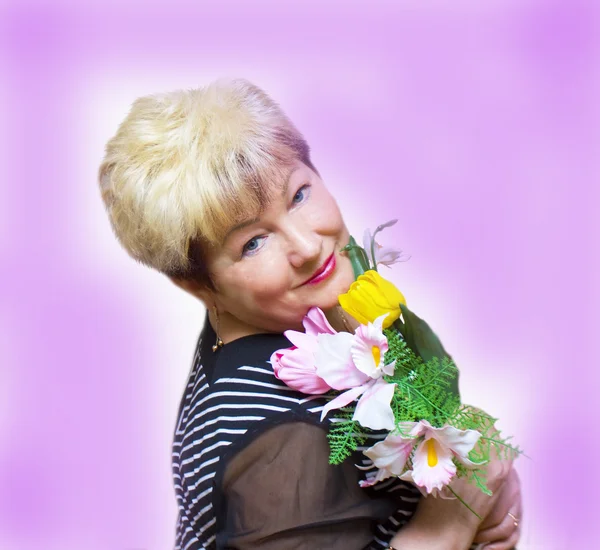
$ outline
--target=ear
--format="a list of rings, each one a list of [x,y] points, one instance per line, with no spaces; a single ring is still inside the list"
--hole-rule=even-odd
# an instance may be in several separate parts
[[[212,292],[199,282],[192,279],[188,279],[172,277],[167,277],[177,286],[192,295],[199,299],[208,307],[212,307],[214,300]]]

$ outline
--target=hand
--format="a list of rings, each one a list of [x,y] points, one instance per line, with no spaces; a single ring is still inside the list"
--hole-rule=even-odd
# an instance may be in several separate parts
[[[484,550],[510,550],[515,547],[520,537],[521,529],[519,525],[523,518],[520,481],[516,470],[512,468],[499,492],[498,499],[489,513],[481,524],[474,540],[477,543],[493,543],[484,545]]]
[[[499,536],[497,531],[488,532],[505,519],[498,519],[504,510],[512,513],[509,502],[513,502],[511,490],[503,491],[512,471],[512,460],[504,460],[499,457],[496,450],[492,447],[489,462],[485,465],[487,485],[494,495],[490,496],[485,494],[473,483],[463,478],[455,478],[450,485],[454,492],[476,512],[478,517],[458,499],[444,499],[431,496],[421,499],[413,519],[391,540],[391,546],[408,550],[426,549],[431,550],[465,550],[469,548],[479,531],[488,531],[486,537]],[[509,485],[514,491],[515,485],[513,479]],[[515,510],[520,514],[520,509]],[[521,518],[515,513],[516,518]]]
[[[493,494],[489,496],[483,493],[479,487],[463,478],[455,478],[449,486],[477,515],[467,508],[460,500],[429,496],[422,499],[419,503],[415,514],[404,528],[399,531],[391,541],[391,546],[408,550],[467,550],[473,542],[492,542],[493,546],[486,546],[484,550],[512,550],[520,535],[520,530],[513,524],[521,520],[521,512],[520,485],[518,476],[512,467],[512,460],[505,460],[500,457],[496,449],[492,446],[488,463],[483,467],[486,472],[486,485]],[[498,431],[492,424],[484,434],[491,437]],[[509,513],[518,519],[513,520]]]
[[[487,468],[487,484],[493,495],[487,496],[473,483],[463,478],[457,478],[450,484],[453,489],[483,520],[478,517],[457,499],[446,499],[430,496],[420,500],[415,514],[408,524],[399,531],[390,543],[392,547],[408,550],[465,550],[470,547],[479,529],[495,511],[502,509],[498,502],[502,499],[504,485],[512,468],[512,461],[501,460],[493,450]],[[510,500],[507,492],[502,500]],[[489,520],[489,525],[493,525],[493,520]]]

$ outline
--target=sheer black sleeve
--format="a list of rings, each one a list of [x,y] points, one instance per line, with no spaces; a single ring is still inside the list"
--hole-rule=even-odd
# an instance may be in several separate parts
[[[262,434],[231,458],[226,467],[222,481],[224,504],[223,530],[218,535],[223,548],[275,550],[313,550],[318,549],[361,550],[373,540],[372,526],[395,511],[394,501],[370,497],[358,484],[360,472],[350,460],[335,466],[328,464],[329,448],[325,430],[317,425],[296,421],[273,427]]]

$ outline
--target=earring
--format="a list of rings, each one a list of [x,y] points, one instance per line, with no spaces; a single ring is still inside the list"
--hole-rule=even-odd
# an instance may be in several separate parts
[[[215,333],[216,331],[216,342],[212,347],[212,351],[215,352],[223,346],[224,344],[219,335],[219,322],[218,311],[216,307],[216,305],[213,310],[214,312],[216,328]]]

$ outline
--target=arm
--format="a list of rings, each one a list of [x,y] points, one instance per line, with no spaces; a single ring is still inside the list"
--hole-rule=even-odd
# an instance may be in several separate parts
[[[328,465],[329,445],[323,427],[298,421],[293,421],[273,427],[258,436],[228,461],[223,477],[222,490],[225,500],[223,528],[219,530],[218,536],[225,546],[242,550],[259,549],[264,550],[292,548],[299,550],[313,550],[318,547],[331,550],[360,550],[373,541],[372,524],[385,519],[394,512],[396,505],[392,499],[370,497],[358,484],[360,472],[350,460],[339,466]]]
[[[258,548],[266,550],[292,547],[299,550],[326,548],[333,550],[361,549],[373,541],[372,523],[389,517],[396,507],[393,502],[384,498],[372,499],[358,485],[359,472],[350,461],[338,466],[328,465],[329,448],[324,430],[318,426],[301,422],[290,422],[270,429],[256,438],[228,462],[224,474],[222,486],[226,504],[224,526],[218,535],[229,547],[245,550]],[[479,527],[479,521],[460,501],[429,497],[421,500],[415,515],[393,538],[392,546],[401,550],[466,550],[471,544]],[[489,467],[488,477],[495,497],[486,497],[478,488],[457,479],[454,488],[484,517],[497,500],[501,483],[509,468],[508,463],[497,461]]]
[[[471,514],[458,500],[445,500],[440,498],[428,497],[421,500],[413,517],[406,526],[397,533],[389,543],[392,548],[400,550],[466,550],[470,547],[476,532],[476,527],[472,519],[463,514],[463,507],[467,513]]]

